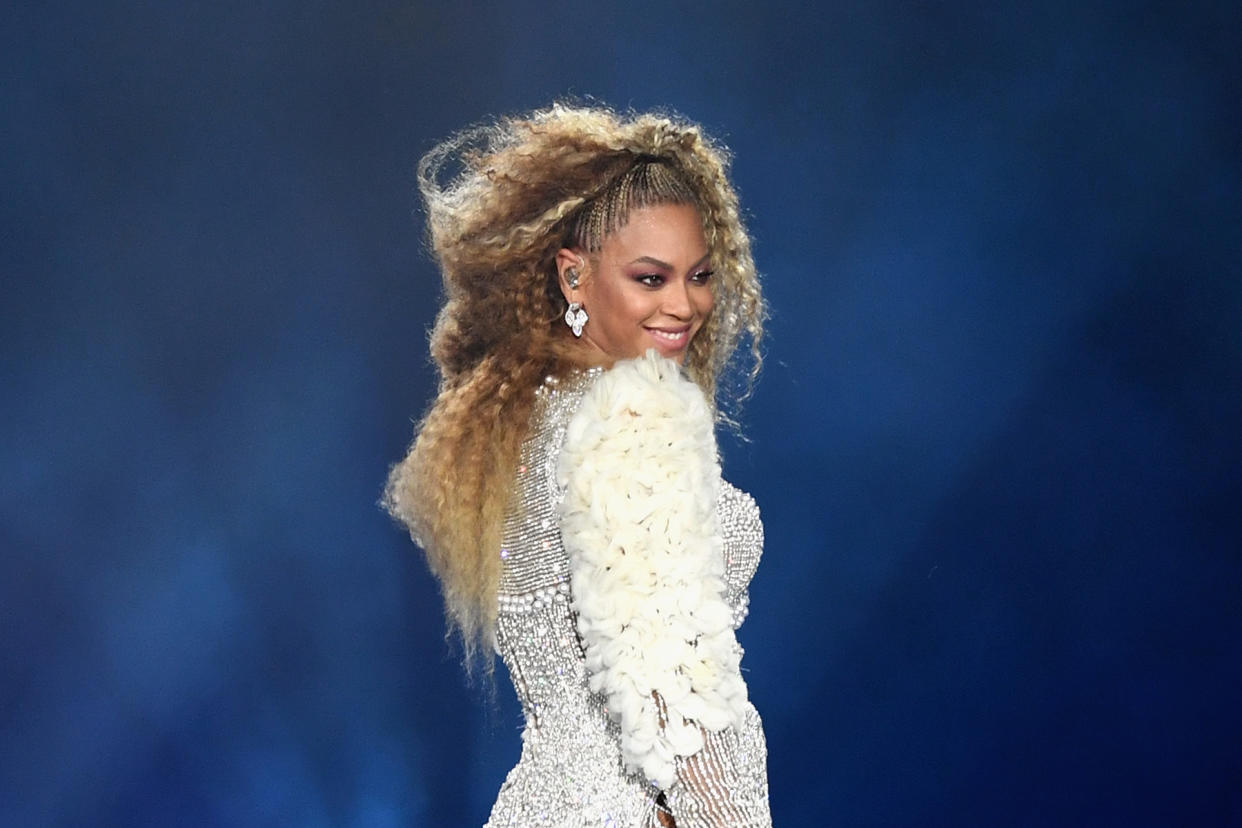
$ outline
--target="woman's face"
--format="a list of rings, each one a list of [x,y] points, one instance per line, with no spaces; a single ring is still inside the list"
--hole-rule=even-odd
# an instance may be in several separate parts
[[[625,225],[605,239],[598,254],[588,258],[574,251],[562,250],[558,256],[562,290],[568,302],[580,302],[590,316],[579,342],[592,352],[593,362],[606,363],[640,356],[653,347],[672,360],[684,361],[689,344],[705,322],[713,307],[712,268],[698,210],[692,205],[659,205],[634,209]],[[568,287],[567,270],[572,267],[579,273],[579,288]]]

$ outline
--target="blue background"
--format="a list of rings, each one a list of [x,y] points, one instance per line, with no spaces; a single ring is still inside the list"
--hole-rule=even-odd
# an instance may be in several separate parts
[[[768,723],[772,807],[778,826],[1216,824],[1242,821],[1238,639],[1242,546],[1239,14],[1235,3],[579,3],[268,2],[10,4],[0,27],[0,339],[0,823],[7,825],[479,825],[518,749],[519,714],[502,670],[494,692],[468,684],[444,636],[438,590],[410,541],[374,505],[434,387],[424,340],[437,306],[438,278],[424,247],[412,167],[438,139],[489,114],[522,111],[570,93],[640,108],[667,104],[700,121],[729,144],[773,311],[766,372],[743,417],[751,443],[725,438],[726,473],[763,506],[769,538],[743,637],[752,696]]]

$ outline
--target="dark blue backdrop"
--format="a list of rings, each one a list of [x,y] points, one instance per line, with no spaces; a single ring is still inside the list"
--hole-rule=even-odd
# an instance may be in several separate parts
[[[743,638],[752,696],[768,722],[772,805],[779,826],[1221,824],[1242,819],[1239,690],[1241,332],[1238,76],[1236,3],[607,3],[269,2],[9,4],[0,31],[0,279],[0,486],[0,823],[7,825],[478,825],[518,749],[519,715],[502,672],[495,697],[467,684],[445,640],[437,590],[411,543],[374,507],[388,464],[399,457],[434,386],[424,351],[439,284],[422,246],[412,165],[435,140],[472,121],[578,93],[623,106],[673,105],[728,141],[774,311],[766,373],[744,417],[752,443],[725,440],[727,473],[763,506],[769,539]]]

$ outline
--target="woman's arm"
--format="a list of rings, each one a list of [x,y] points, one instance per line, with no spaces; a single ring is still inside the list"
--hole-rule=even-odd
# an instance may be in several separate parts
[[[741,652],[733,633],[733,610],[726,602],[722,540],[716,508],[720,479],[711,412],[700,390],[671,362],[651,354],[606,371],[587,392],[568,428],[557,477],[564,494],[560,510],[562,536],[570,557],[573,600],[593,691],[605,694],[612,716],[620,722],[622,756],[627,766],[665,790],[679,826],[756,824],[734,819],[742,805],[730,805],[733,789],[756,787],[741,780],[755,769],[738,760],[758,755],[766,813],[766,775],[759,747],[745,748],[742,734],[752,712],[739,668]]]
[[[706,733],[703,748],[691,756],[677,758],[677,780],[666,794],[667,805],[676,819],[676,828],[715,828],[721,826],[742,826],[758,828],[771,826],[766,769],[766,746],[759,719],[752,709],[750,713],[753,720],[745,722],[740,728],[731,727],[714,733]]]

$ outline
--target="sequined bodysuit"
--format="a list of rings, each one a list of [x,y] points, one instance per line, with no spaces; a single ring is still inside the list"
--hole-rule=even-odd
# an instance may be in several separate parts
[[[557,465],[569,421],[590,385],[602,374],[598,369],[559,380],[550,377],[539,389],[530,434],[522,449],[515,497],[505,521],[496,644],[511,675],[525,715],[521,758],[503,782],[487,828],[542,826],[653,828],[659,825],[658,812],[667,806],[679,828],[718,826],[770,826],[766,770],[766,747],[760,718],[748,701],[739,726],[706,733],[703,748],[690,757],[676,757],[677,781],[663,791],[623,765],[619,743],[619,727],[601,694],[592,692],[571,591],[571,568],[558,519],[557,506],[564,494],[557,482]],[[725,598],[737,628],[747,613],[749,583],[762,553],[762,530],[757,507],[750,497],[721,480],[716,503],[723,538]]]

